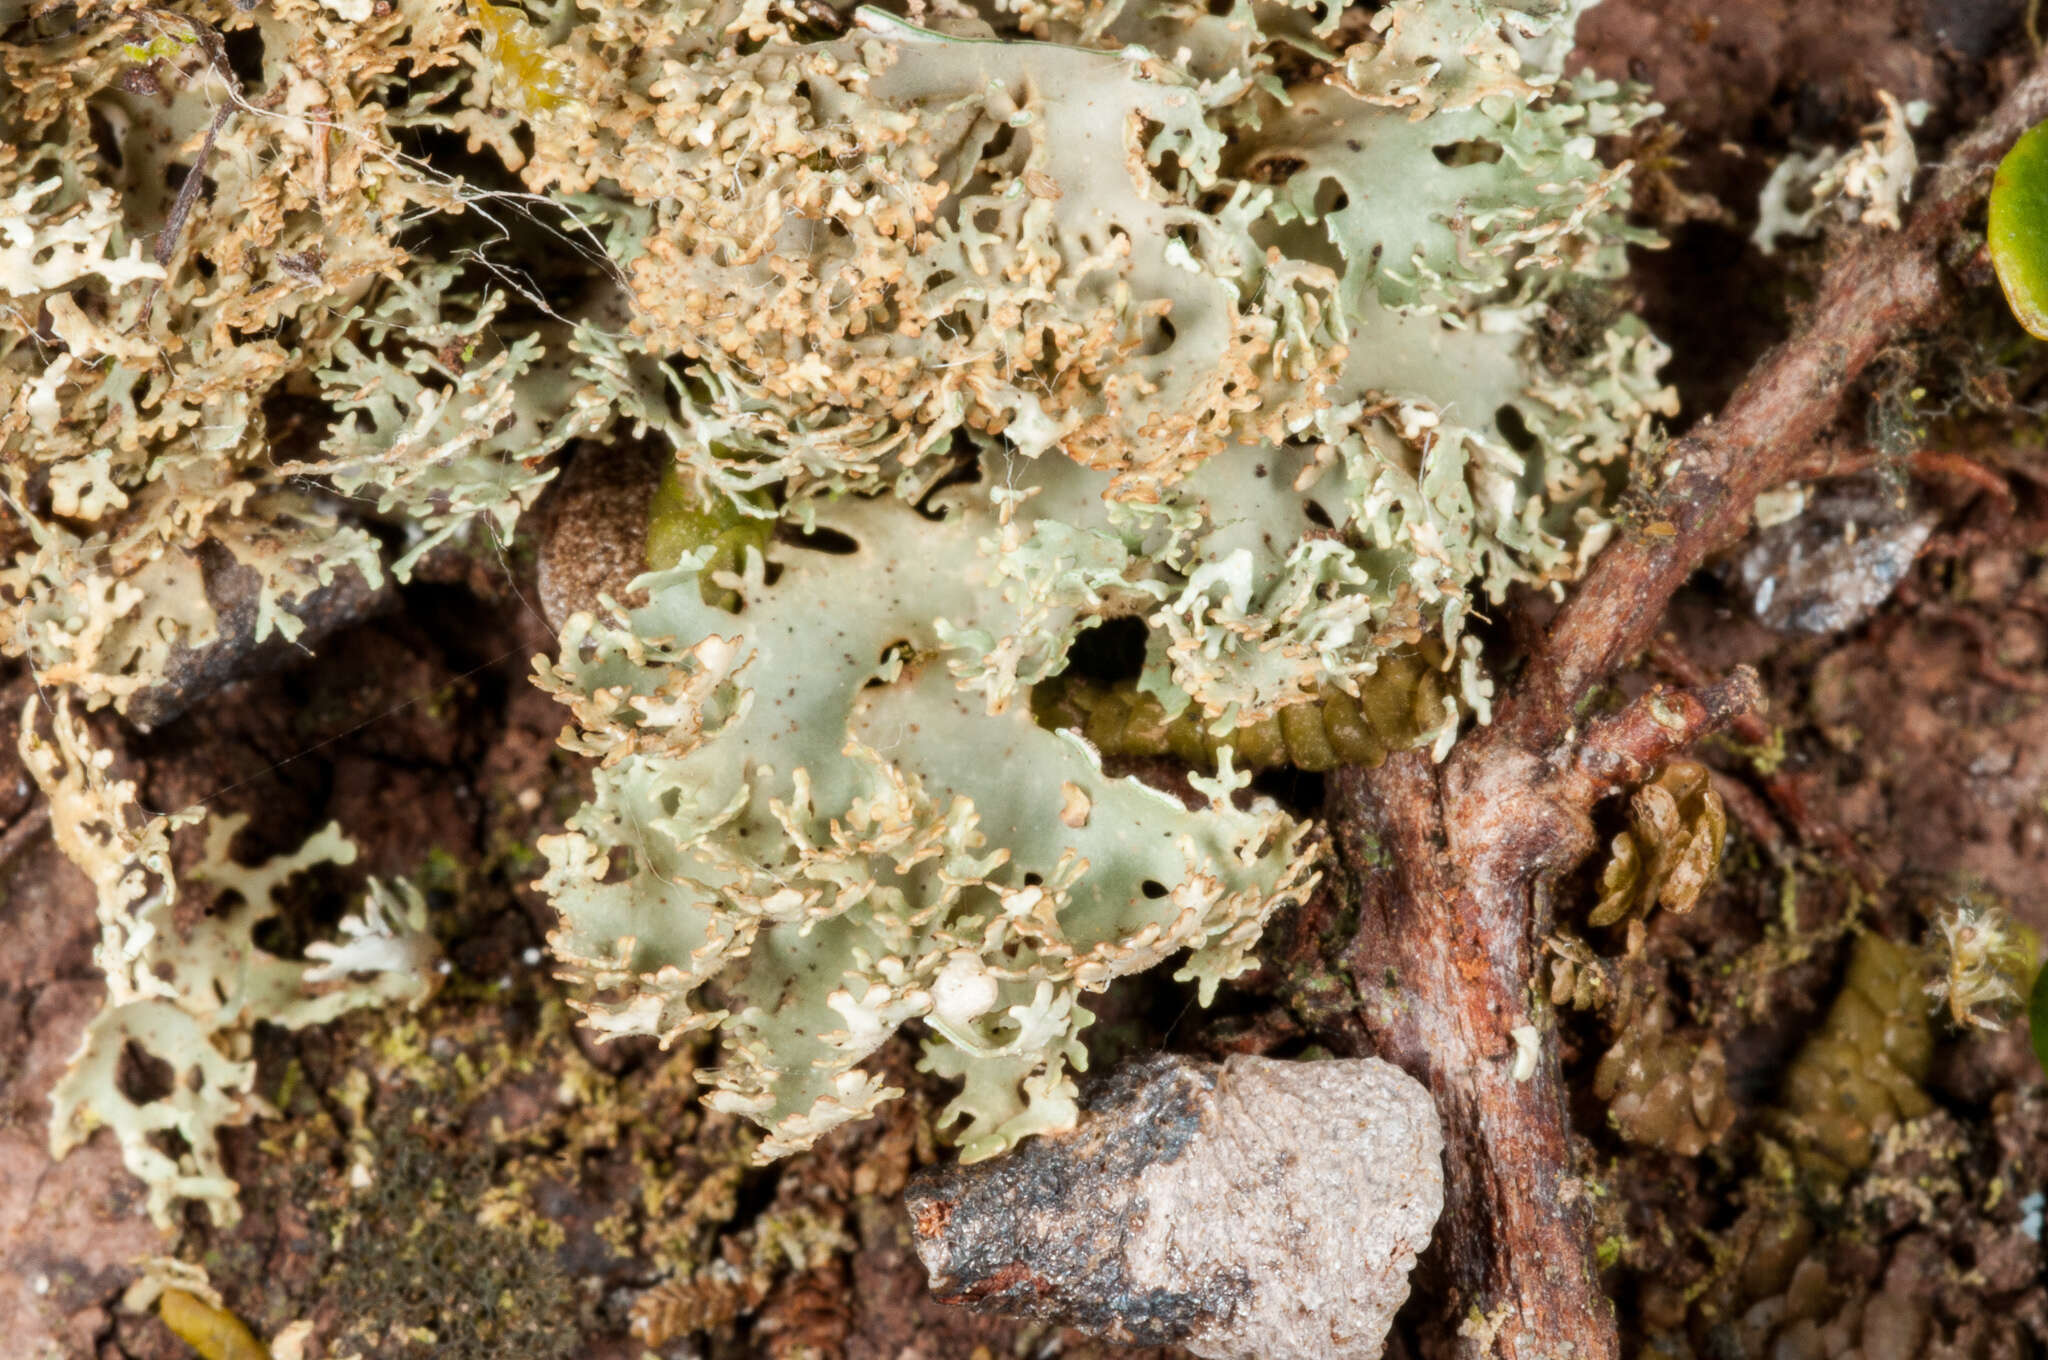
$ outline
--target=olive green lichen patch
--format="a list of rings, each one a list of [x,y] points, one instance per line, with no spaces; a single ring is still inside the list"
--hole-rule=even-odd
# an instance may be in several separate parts
[[[1200,770],[1214,770],[1226,745],[1247,768],[1259,770],[1285,766],[1320,773],[1345,765],[1376,767],[1393,753],[1433,743],[1444,730],[1454,730],[1462,714],[1435,659],[1426,648],[1417,654],[1390,654],[1354,694],[1332,685],[1255,723],[1219,731],[1190,712],[1171,719],[1156,695],[1139,690],[1134,682],[1107,684],[1078,675],[1061,675],[1033,688],[1032,710],[1041,727],[1077,730],[1103,757],[1175,757]]]
[[[1838,1181],[1870,1165],[1881,1136],[1902,1122],[1928,1114],[1935,1106],[1923,1087],[1933,1065],[1934,1049],[1924,955],[1872,933],[1857,937],[1842,987],[1819,1029],[1801,1048],[1785,1076],[1779,1131],[1793,1147],[1802,1169],[1821,1179]]]
[[[1600,877],[1600,897],[1587,921],[1592,926],[1609,926],[1625,921],[1636,922],[1658,907],[1681,915],[1692,910],[1718,870],[1727,831],[1727,812],[1706,768],[1692,761],[1673,761],[1629,796],[1629,828],[1613,838],[1610,860]]]

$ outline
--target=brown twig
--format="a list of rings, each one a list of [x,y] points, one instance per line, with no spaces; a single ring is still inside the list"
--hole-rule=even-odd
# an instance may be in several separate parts
[[[1815,306],[1791,339],[1760,361],[1717,419],[1703,423],[1669,450],[1680,469],[1655,490],[1641,521],[1669,523],[1676,531],[1667,537],[1627,536],[1605,549],[1559,614],[1498,723],[1482,735],[1482,742],[1540,750],[1566,738],[1578,700],[1647,642],[1672,594],[1705,556],[1745,531],[1757,493],[1783,481],[1785,472],[1836,415],[1842,399],[1870,361],[1899,335],[1937,320],[1947,299],[1943,253],[1961,219],[1980,201],[1996,162],[2026,128],[2048,117],[2048,67],[2038,66],[2010,92],[1984,124],[1953,148],[1901,232],[1871,236],[1839,258],[1824,274]]]
[[[1762,775],[1761,784],[1772,807],[1789,823],[1801,842],[1822,848],[1845,864],[1866,889],[1874,889],[1879,877],[1876,870],[1846,831],[1830,820],[1816,814],[1808,804],[1801,778],[1789,771],[1780,769]],[[1738,780],[1716,776],[1728,807],[1748,831],[1775,855],[1783,849],[1783,838],[1774,820]],[[1710,683],[1711,677],[1667,633],[1652,639],[1647,651],[1652,664],[1682,686],[1697,687]],[[1734,715],[1727,726],[1733,737],[1751,747],[1768,747],[1775,736],[1770,726],[1756,713]],[[1730,791],[1740,787],[1739,796]]]
[[[1591,723],[1576,753],[1576,785],[1560,793],[1587,807],[1604,794],[1646,780],[1662,760],[1690,745],[1701,736],[1727,726],[1733,721],[1753,716],[1764,699],[1756,672],[1741,666],[1723,682],[1690,691],[1651,690],[1618,713]]]
[[[1682,687],[1699,688],[1712,682],[1709,673],[1688,655],[1671,634],[1666,633],[1653,638],[1647,649],[1650,662]],[[1737,739],[1751,746],[1764,746],[1770,744],[1772,733],[1770,726],[1757,714],[1747,713],[1731,718],[1729,729]]]
[[[1957,452],[1941,450],[1920,450],[1910,460],[1914,472],[1929,476],[1941,476],[1970,483],[1998,501],[2005,515],[2010,516],[2018,509],[2017,497],[2008,481],[1976,458]]]
[[[2013,670],[1998,659],[1999,642],[1991,623],[1978,614],[1963,608],[1930,602],[1923,606],[1922,617],[1933,622],[1953,624],[1969,634],[1977,657],[1976,669],[1980,677],[1991,683],[2016,692],[2038,695],[2048,694],[2048,675],[2025,673]]]
[[[1720,797],[1729,815],[1748,837],[1758,845],[1773,862],[1783,862],[1788,849],[1786,837],[1769,804],[1739,778],[1717,769],[1709,769],[1709,776],[1713,788]]]
[[[1743,671],[1701,692],[1654,691],[1546,757],[1494,748],[1483,762],[1452,758],[1439,768],[1418,752],[1394,758],[1376,770],[1344,769],[1332,780],[1331,803],[1339,856],[1356,896],[1359,925],[1343,961],[1357,984],[1363,1021],[1377,1054],[1400,1064],[1429,1084],[1446,1124],[1447,1198],[1429,1266],[1444,1325],[1458,1334],[1457,1353],[1527,1358],[1565,1353],[1587,1360],[1618,1355],[1613,1318],[1591,1257],[1587,1198],[1576,1174],[1555,1047],[1540,1040],[1551,1014],[1534,980],[1540,943],[1550,932],[1548,883],[1592,849],[1591,805],[1757,701],[1755,674]]]
[[[1440,767],[1411,752],[1372,770],[1342,769],[1330,780],[1330,825],[1359,925],[1342,956],[1358,991],[1357,1013],[1377,1050],[1429,1084],[1446,1124],[1447,1202],[1423,1284],[1445,1355],[1608,1360],[1620,1353],[1612,1309],[1600,1287],[1586,1194],[1576,1175],[1556,1044],[1540,1041],[1553,1019],[1535,979],[1539,942],[1549,934],[1551,885],[1593,849],[1590,806],[1619,780],[1741,712],[1756,697],[1755,677],[1739,676],[1708,692],[1652,694],[1617,717],[1582,726],[1583,700],[1651,639],[1672,594],[1709,553],[1745,532],[1757,493],[1777,484],[1828,424],[1863,369],[1901,334],[1937,321],[1947,301],[1945,251],[1955,230],[1983,194],[1991,167],[2024,129],[2048,116],[2048,64],[2018,83],[1984,124],[1952,150],[1902,232],[1865,238],[1828,268],[1812,311],[1790,340],[1762,359],[1722,413],[1672,446],[1679,470],[1653,490],[1641,522],[1671,525],[1668,537],[1628,536],[1607,547],[1553,621],[1491,725],[1466,737]]]
[[[4,868],[19,853],[50,825],[51,810],[47,802],[38,802],[27,809],[0,834],[0,868]]]
[[[291,638],[275,630],[259,641],[257,631],[262,581],[257,573],[212,544],[198,553],[207,600],[216,614],[215,638],[198,648],[174,645],[165,661],[161,680],[130,695],[121,710],[130,722],[145,732],[163,725],[229,683],[292,663],[326,637],[375,616],[395,604],[398,592],[388,576],[374,585],[354,565],[335,572],[331,581],[286,600],[281,608],[299,624]]]
[[[1970,483],[1998,501],[2008,515],[2017,510],[2017,497],[2007,479],[1972,455],[1948,450],[1923,449],[1906,456],[1902,465],[1913,474],[1930,480],[1942,478]],[[1885,455],[1873,448],[1829,442],[1816,447],[1791,464],[1785,471],[1785,481],[1819,481],[1852,476],[1884,463]]]
[[[230,91],[231,99],[216,106],[195,159],[177,193],[154,247],[154,262],[167,273],[165,278],[153,285],[145,307],[145,320],[167,281],[187,220],[198,202],[204,183],[205,173],[219,137],[243,99],[243,87],[230,62],[220,32],[207,22],[167,10],[154,8],[147,11],[153,18],[175,22],[189,28],[198,38],[208,58],[211,69]]]

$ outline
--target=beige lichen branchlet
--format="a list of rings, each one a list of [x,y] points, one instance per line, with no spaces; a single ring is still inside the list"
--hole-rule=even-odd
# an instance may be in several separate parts
[[[1718,870],[1727,832],[1727,812],[1706,768],[1692,761],[1673,761],[1629,796],[1630,827],[1613,838],[1610,860],[1601,877],[1599,899],[1587,920],[1591,926],[1609,926],[1628,921],[1630,953],[1641,947],[1641,920],[1656,907],[1682,914],[1691,911]]]
[[[278,911],[276,894],[288,879],[318,864],[349,864],[356,848],[331,825],[294,852],[252,868],[234,862],[228,850],[245,817],[219,816],[208,827],[204,856],[180,881],[172,865],[171,834],[204,815],[147,816],[137,808],[135,784],[108,776],[112,752],[96,748],[63,699],[50,717],[50,738],[39,735],[37,704],[32,700],[23,715],[20,755],[51,806],[53,836],[64,853],[88,874],[96,890],[101,931],[96,960],[107,979],[108,997],[52,1093],[52,1154],[60,1156],[102,1126],[119,1138],[126,1165],[148,1185],[150,1212],[164,1223],[177,1199],[202,1200],[224,1224],[237,1217],[235,1186],[221,1165],[217,1131],[262,1113],[250,1050],[256,1021],[291,1027],[319,1024],[356,1007],[424,1000],[436,983],[437,950],[425,930],[424,904],[406,884],[391,890],[373,880],[361,915],[344,919],[345,944],[310,947],[320,966],[278,957],[256,944],[255,929]],[[124,1085],[119,1069],[130,1047],[168,1066],[170,1080],[160,1091],[136,1093]],[[198,883],[233,903],[209,913]],[[155,1135],[176,1133],[186,1147],[177,1155],[165,1151]]]
[[[1825,223],[1856,224],[1899,230],[1902,210],[1920,165],[1912,132],[1927,115],[1927,106],[1917,101],[1903,106],[1888,92],[1878,91],[1882,112],[1877,121],[1863,129],[1865,140],[1848,149],[1789,154],[1775,168],[1760,194],[1758,222],[1751,239],[1765,255],[1775,253],[1779,238],[1816,236]],[[1803,206],[1794,206],[1794,198],[1803,199]]]
[[[1671,395],[1656,376],[1665,351],[1607,292],[1625,267],[1627,170],[1595,152],[1646,110],[1613,84],[1563,71],[1581,1],[1391,0],[1355,28],[1326,6],[1085,3],[949,6],[929,29],[868,7],[834,24],[764,0],[537,0],[521,8],[475,0],[190,0],[188,12],[99,0],[0,62],[0,498],[17,552],[0,570],[0,646],[85,705],[125,711],[222,630],[209,585],[220,571],[254,572],[255,638],[297,636],[311,595],[344,573],[402,578],[431,550],[502,539],[552,475],[556,451],[603,459],[626,436],[667,453],[709,537],[662,547],[643,608],[577,617],[538,671],[572,716],[565,744],[598,761],[595,797],[547,847],[557,954],[601,1034],[723,1035],[712,1102],[767,1126],[766,1156],[791,1151],[892,1094],[860,1065],[895,1028],[922,1021],[929,1068],[955,1079],[968,1156],[1071,1121],[1088,993],[1176,956],[1204,996],[1245,968],[1265,919],[1312,882],[1302,825],[1246,788],[1256,732],[1311,766],[1343,757],[1328,728],[1398,689],[1412,700],[1376,744],[1447,746],[1492,694],[1466,623],[1483,602],[1573,579],[1612,532],[1604,507]],[[1069,672],[1076,641],[1112,619],[1143,625],[1134,692],[1201,739],[1198,809],[1102,772],[1095,748],[1032,722],[1033,692]],[[293,986],[372,961],[409,966],[383,896]],[[491,191],[440,168],[452,134],[488,167]],[[102,896],[124,920],[148,893],[115,864]],[[1390,684],[1419,655],[1440,666],[1427,684]]]
[[[1936,951],[1941,973],[1924,990],[1946,1009],[1957,1028],[1999,1029],[2022,999],[2036,966],[2036,946],[2030,932],[2016,926],[2002,909],[1961,901],[1946,907],[1936,919],[1940,943]]]
[[[580,137],[537,152],[526,173],[536,187],[585,191],[611,179],[654,210],[643,253],[629,263],[636,325],[648,350],[688,355],[749,439],[773,447],[792,472],[869,485],[929,456],[956,427],[1002,435],[1025,457],[1055,449],[1118,475],[1119,489],[1147,501],[1202,458],[1241,442],[1282,439],[1312,414],[1341,356],[1330,269],[1262,251],[1247,230],[1264,208],[1262,193],[1241,185],[1219,209],[1198,208],[1164,163],[1214,185],[1225,144],[1215,105],[1243,91],[1203,84],[1146,52],[960,41],[863,9],[858,32],[831,43],[796,44],[778,22],[759,51],[739,54],[728,37],[738,7],[709,6],[686,25],[665,18],[611,35],[586,27],[572,38],[573,61],[604,65],[609,89],[587,109],[540,116],[538,130],[575,118]],[[649,138],[647,124],[686,135]]]

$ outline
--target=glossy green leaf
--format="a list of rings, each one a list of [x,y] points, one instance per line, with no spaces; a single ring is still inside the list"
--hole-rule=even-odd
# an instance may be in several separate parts
[[[2048,1071],[2048,966],[2039,969],[2027,1006],[2031,1041],[2036,1056],[2044,1071]]]
[[[1990,255],[2011,310],[2024,328],[2037,338],[2048,339],[2048,122],[2026,132],[1999,165],[1990,197],[1987,236]]]

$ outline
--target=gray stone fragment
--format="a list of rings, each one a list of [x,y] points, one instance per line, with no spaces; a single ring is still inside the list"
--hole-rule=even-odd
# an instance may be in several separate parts
[[[1935,516],[1913,513],[1877,475],[1828,483],[1815,492],[1802,515],[1759,532],[1735,563],[1735,575],[1759,621],[1778,630],[1823,634],[1847,630],[1873,613],[1898,586],[1933,530]]]
[[[137,690],[121,706],[122,713],[140,730],[147,732],[170,722],[229,683],[296,665],[330,635],[369,619],[395,605],[398,595],[388,576],[373,587],[353,564],[337,570],[330,582],[284,602],[281,608],[297,619],[301,629],[293,639],[276,630],[260,642],[255,639],[262,597],[262,576],[217,544],[207,543],[196,551],[208,602],[215,614],[215,640],[197,649],[174,643],[164,663],[163,682]]]
[[[657,451],[640,445],[589,456],[582,449],[545,497],[537,514],[539,554],[537,580],[541,609],[550,626],[559,631],[576,611],[600,611],[599,595],[608,595],[625,608],[644,606],[646,593],[628,591],[628,583],[646,571],[646,536],[650,502],[661,478],[663,459]]]
[[[1092,1093],[1077,1130],[1030,1140],[1006,1158],[924,1174],[906,1192],[917,1248],[941,1300],[1072,1326],[1117,1343],[1178,1344],[1209,1360],[1369,1360],[1380,1355],[1388,1327],[1408,1293],[1407,1277],[1442,1208],[1442,1134],[1433,1102],[1419,1082],[1378,1059],[1294,1063],[1235,1056],[1222,1066],[1163,1055],[1122,1068]]]

